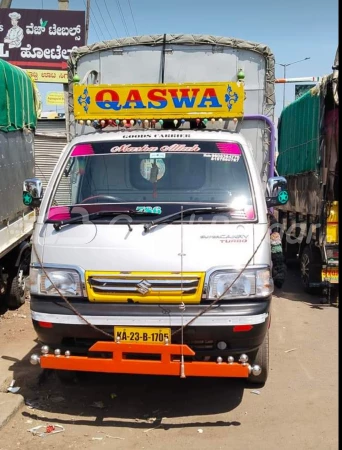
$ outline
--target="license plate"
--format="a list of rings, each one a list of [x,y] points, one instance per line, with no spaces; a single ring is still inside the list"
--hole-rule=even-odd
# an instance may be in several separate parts
[[[323,269],[322,272],[322,281],[327,281],[331,283],[339,283],[338,270],[339,269]]]
[[[115,326],[114,329],[114,339],[120,338],[120,342],[126,343],[151,344],[157,344],[164,343],[167,337],[169,343],[171,343],[171,328],[137,327],[119,327]]]

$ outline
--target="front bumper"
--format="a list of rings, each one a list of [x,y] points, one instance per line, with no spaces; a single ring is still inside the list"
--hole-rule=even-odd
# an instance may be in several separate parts
[[[69,350],[74,354],[86,355],[93,344],[99,341],[114,342],[114,326],[166,327],[171,328],[172,337],[171,344],[186,344],[196,353],[195,358],[225,356],[254,352],[262,343],[269,326],[271,297],[264,299],[224,303],[216,305],[209,311],[200,316],[181,332],[180,328],[206,308],[209,304],[195,305],[186,305],[185,310],[181,311],[178,305],[147,305],[125,304],[92,303],[84,299],[74,299],[72,303],[79,313],[92,324],[109,334],[112,339],[88,325],[78,316],[74,314],[63,300],[58,298],[32,295],[31,302],[31,311],[33,323],[39,339],[43,343],[53,348],[58,348],[62,351]],[[217,345],[221,340],[227,344],[226,350],[218,350]]]
[[[167,344],[138,345],[140,359],[130,359],[129,355],[137,353],[137,345],[98,341],[88,350],[96,355],[103,354],[107,356],[97,357],[70,356],[68,351],[66,355],[54,354],[49,354],[47,346],[42,347],[42,353],[41,357],[35,354],[31,356],[31,364],[39,364],[44,369],[115,373],[179,376],[183,378],[190,376],[213,377],[230,377],[247,378],[252,374],[257,377],[263,369],[257,365],[251,366],[247,361],[246,355],[241,355],[239,362],[231,361],[223,361],[222,357],[215,362],[198,362],[185,359],[194,356],[194,351],[185,345]],[[159,356],[158,360],[142,359],[143,355],[150,355]]]

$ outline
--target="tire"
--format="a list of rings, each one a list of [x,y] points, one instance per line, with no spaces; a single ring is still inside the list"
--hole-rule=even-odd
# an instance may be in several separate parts
[[[9,283],[8,289],[9,289],[7,296],[7,306],[11,309],[16,309],[23,305],[25,303],[25,299],[26,291],[22,284],[19,280],[18,276],[15,276]]]
[[[15,274],[15,276],[9,277],[7,287],[7,295],[6,293],[7,301],[7,305],[9,309],[17,309],[25,303],[26,291],[26,278],[29,274],[30,255],[30,250],[26,250],[23,254],[18,268]]]
[[[262,370],[261,374],[257,376],[251,374],[248,378],[248,382],[251,384],[257,384],[263,386],[266,382],[268,377],[269,371],[269,331],[268,329],[262,344],[257,351],[254,356],[254,357],[250,363],[252,365],[256,364],[260,366]]]
[[[323,288],[317,287],[311,287],[310,284],[313,283],[321,283],[321,272],[322,264],[320,252],[318,248],[314,248],[306,245],[301,255],[300,262],[300,271],[302,284],[304,291],[310,294],[319,294]]]

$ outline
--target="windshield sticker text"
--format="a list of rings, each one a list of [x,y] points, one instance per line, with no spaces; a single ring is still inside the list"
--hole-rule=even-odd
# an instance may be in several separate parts
[[[150,207],[152,206],[137,206],[136,209],[137,212],[143,213],[160,214],[162,213],[162,210],[160,206]]]
[[[166,145],[159,148],[157,147],[151,147],[148,145],[144,145],[140,147],[134,147],[130,144],[124,144],[120,146],[115,146],[111,148],[110,153],[123,153],[146,152],[155,152],[159,151],[164,152],[198,152],[202,149],[196,144],[192,146],[188,147],[184,144],[178,144]]]
[[[150,159],[164,159],[165,157],[165,153],[159,152],[155,152],[157,153],[150,153]]]
[[[123,134],[122,139],[144,139],[148,138],[153,139],[168,139],[187,138],[191,138],[191,135],[189,134],[172,133],[166,134],[161,133],[153,134],[149,133],[145,133],[140,135],[138,134],[130,134],[124,135]]]
[[[228,162],[238,162],[240,159],[240,155],[223,154],[211,153],[206,153],[202,156],[206,157],[211,158],[211,161]]]

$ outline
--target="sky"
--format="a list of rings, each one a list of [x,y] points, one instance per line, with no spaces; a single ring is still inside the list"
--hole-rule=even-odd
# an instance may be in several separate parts
[[[287,77],[323,76],[330,73],[338,43],[338,0],[288,0],[284,2],[272,0],[246,0],[242,1],[220,0],[100,0],[91,0],[90,26],[88,44],[98,41],[131,35],[175,33],[188,34],[207,34],[238,38],[263,43],[269,46],[275,55],[276,63],[287,64],[309,57],[311,59],[287,66]],[[12,8],[58,9],[58,0],[12,0]],[[276,89],[276,103],[275,116],[279,117],[282,109],[284,84],[277,84]],[[44,104],[47,92],[63,90],[60,84],[40,83],[39,88]],[[85,0],[69,0],[69,10],[85,10]],[[286,84],[286,105],[295,99],[294,84]],[[276,64],[276,78],[283,78],[283,67]],[[43,111],[55,110],[53,106],[44,106]]]

